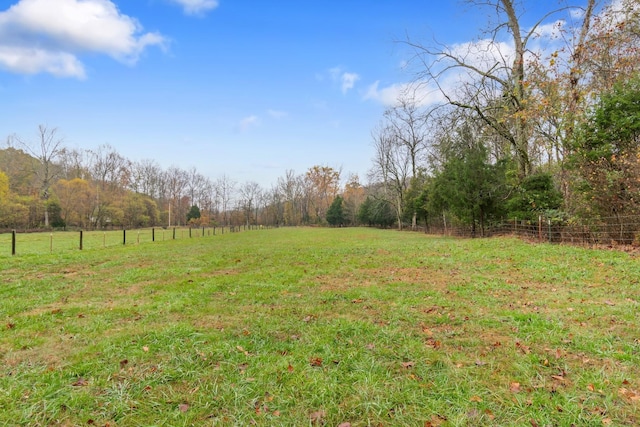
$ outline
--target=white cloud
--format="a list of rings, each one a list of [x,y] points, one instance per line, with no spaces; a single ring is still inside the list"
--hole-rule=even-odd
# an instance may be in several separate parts
[[[558,20],[554,22],[546,24],[539,25],[536,29],[536,33],[539,37],[549,39],[556,39],[561,36],[562,32],[566,25],[566,20]]]
[[[352,73],[343,71],[341,67],[335,67],[328,70],[329,75],[334,82],[340,83],[342,93],[346,94],[349,90],[354,88],[355,82],[359,80],[360,76],[356,73]],[[317,79],[321,81],[322,80],[316,76]]]
[[[410,98],[414,100],[418,106],[422,106],[433,105],[444,101],[444,97],[438,88],[424,84],[402,83],[398,83],[392,84],[386,87],[380,88],[380,82],[377,81],[368,87],[367,91],[364,95],[362,99],[375,101],[387,107],[398,105],[399,101],[404,98]]]
[[[576,19],[580,19],[584,18],[586,12],[584,9],[580,8],[574,8],[569,11],[571,18]]]
[[[36,48],[14,48],[10,46],[0,46],[0,66],[9,70],[27,74],[35,74],[41,72],[46,72],[59,77],[75,77],[81,79],[86,77],[84,67],[76,57],[70,54],[62,52],[52,52]]]
[[[184,13],[188,15],[200,15],[205,13],[218,7],[219,4],[217,0],[169,0],[183,7]]]
[[[346,92],[354,87],[356,81],[360,79],[359,75],[355,73],[350,73],[344,72],[341,77],[342,85],[342,93],[346,95]]]
[[[111,0],[21,0],[6,11],[0,13],[0,67],[16,73],[34,74],[43,72],[62,77],[74,77],[81,78],[85,76],[84,68],[77,55],[86,52],[105,54],[119,61],[130,64],[135,64],[144,50],[150,46],[165,47],[166,41],[162,35],[152,32],[142,33],[142,27],[136,19],[122,14]]]
[[[267,110],[268,115],[274,119],[278,120],[281,119],[288,117],[288,113],[287,112],[276,110],[271,109]]]
[[[239,123],[237,127],[240,132],[244,132],[255,126],[259,125],[260,121],[259,117],[254,115],[252,115],[242,119]]]

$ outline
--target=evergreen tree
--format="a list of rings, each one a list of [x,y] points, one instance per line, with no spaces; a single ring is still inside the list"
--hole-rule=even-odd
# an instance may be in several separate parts
[[[186,218],[188,223],[192,220],[196,220],[200,218],[201,217],[201,213],[199,207],[195,205],[192,205],[188,213]]]
[[[499,218],[503,207],[500,202],[505,188],[505,162],[489,163],[486,149],[480,144],[461,144],[458,155],[450,157],[443,167],[442,171],[436,175],[432,184],[432,196],[430,203],[433,210],[440,211],[448,210],[462,222],[471,226],[474,237],[478,224],[482,235],[486,224],[490,220]]]
[[[329,224],[333,226],[340,226],[344,225],[345,221],[345,216],[343,206],[343,199],[341,196],[337,196],[333,201],[327,211],[326,219]]]

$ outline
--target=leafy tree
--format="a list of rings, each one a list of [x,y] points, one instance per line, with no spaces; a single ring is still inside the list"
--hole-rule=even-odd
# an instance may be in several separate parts
[[[327,209],[326,219],[329,224],[335,226],[340,226],[344,225],[345,221],[345,216],[343,207],[344,201],[341,196],[336,196],[329,208]]]
[[[322,221],[326,216],[328,208],[331,203],[330,201],[336,197],[339,191],[340,171],[327,166],[319,166],[317,165],[310,168],[306,173],[304,177],[304,181],[309,209],[308,211],[309,219],[316,222]]]
[[[376,199],[368,196],[367,199],[362,203],[358,212],[358,219],[360,223],[369,225],[370,226],[377,226],[385,228],[390,227],[396,220],[396,215],[393,206],[385,200],[381,199]]]
[[[192,220],[196,220],[200,219],[201,215],[201,213],[199,207],[195,205],[192,205],[186,217],[188,223],[192,222]]]
[[[505,186],[505,162],[489,164],[486,149],[480,145],[471,145],[463,148],[459,156],[452,157],[444,165],[443,170],[436,175],[431,186],[432,198],[430,203],[432,208],[439,211],[448,210],[464,223],[472,226],[472,232],[475,237],[477,225],[480,225],[481,234],[484,233],[485,224],[490,220],[499,218],[502,206],[500,202]]]
[[[0,203],[8,198],[9,194],[9,179],[7,175],[1,170],[0,171]]]
[[[536,221],[540,213],[548,211],[561,209],[563,199],[560,192],[555,186],[551,174],[547,173],[539,173],[525,178],[515,190],[514,193],[507,202],[506,206],[510,218],[516,218],[521,220]]]
[[[587,122],[578,129],[575,141],[575,153],[572,159],[579,178],[577,185],[578,192],[583,198],[583,211],[601,216],[610,216],[618,218],[619,224],[622,215],[636,214],[640,212],[640,138],[640,74],[627,82],[616,83],[610,92],[603,94],[595,107],[589,115]]]
[[[56,200],[49,200],[46,207],[49,213],[49,219],[51,227],[58,228],[63,228],[67,226],[61,214],[62,213],[62,209],[59,202]]]
[[[96,189],[91,187],[89,181],[79,178],[75,178],[70,180],[61,179],[52,187],[55,193],[61,210],[61,217],[67,226],[87,227],[90,223],[90,218],[96,203]]]

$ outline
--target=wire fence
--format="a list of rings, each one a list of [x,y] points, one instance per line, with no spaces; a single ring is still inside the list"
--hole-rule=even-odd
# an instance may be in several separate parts
[[[492,237],[508,235],[540,242],[559,243],[574,245],[640,248],[640,216],[624,216],[585,221],[578,223],[556,223],[551,219],[541,217],[535,222],[513,220],[485,227],[436,222],[413,229],[429,234],[463,237]],[[142,229],[99,231],[68,231],[36,232],[11,230],[0,233],[0,258],[14,255],[43,254],[142,244],[163,241],[209,237],[223,234],[271,227],[259,225],[243,225],[245,226],[149,228]]]
[[[251,225],[244,226],[208,227],[183,227],[161,228],[129,229],[102,231],[87,231],[83,230],[71,231],[32,232],[23,230],[10,230],[0,234],[0,257],[20,255],[47,254],[72,251],[78,251],[121,246],[134,245],[165,241],[208,237],[249,230],[267,228],[262,226]]]
[[[640,247],[640,216],[615,217],[586,220],[580,222],[558,223],[549,218],[541,217],[536,222],[529,222],[513,220],[485,227],[476,226],[446,225],[442,223],[431,224],[426,227],[419,227],[424,233],[464,237],[492,237],[504,235],[510,235],[542,242],[558,243],[587,246],[623,246]]]

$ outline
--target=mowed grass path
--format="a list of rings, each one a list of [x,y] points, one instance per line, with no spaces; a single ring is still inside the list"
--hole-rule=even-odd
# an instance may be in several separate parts
[[[640,424],[640,261],[624,253],[543,244],[536,245],[509,238],[465,240],[370,229],[314,229],[290,228],[247,232],[113,248],[0,258],[0,425],[197,426],[300,426],[304,425],[349,426],[587,426]]]

